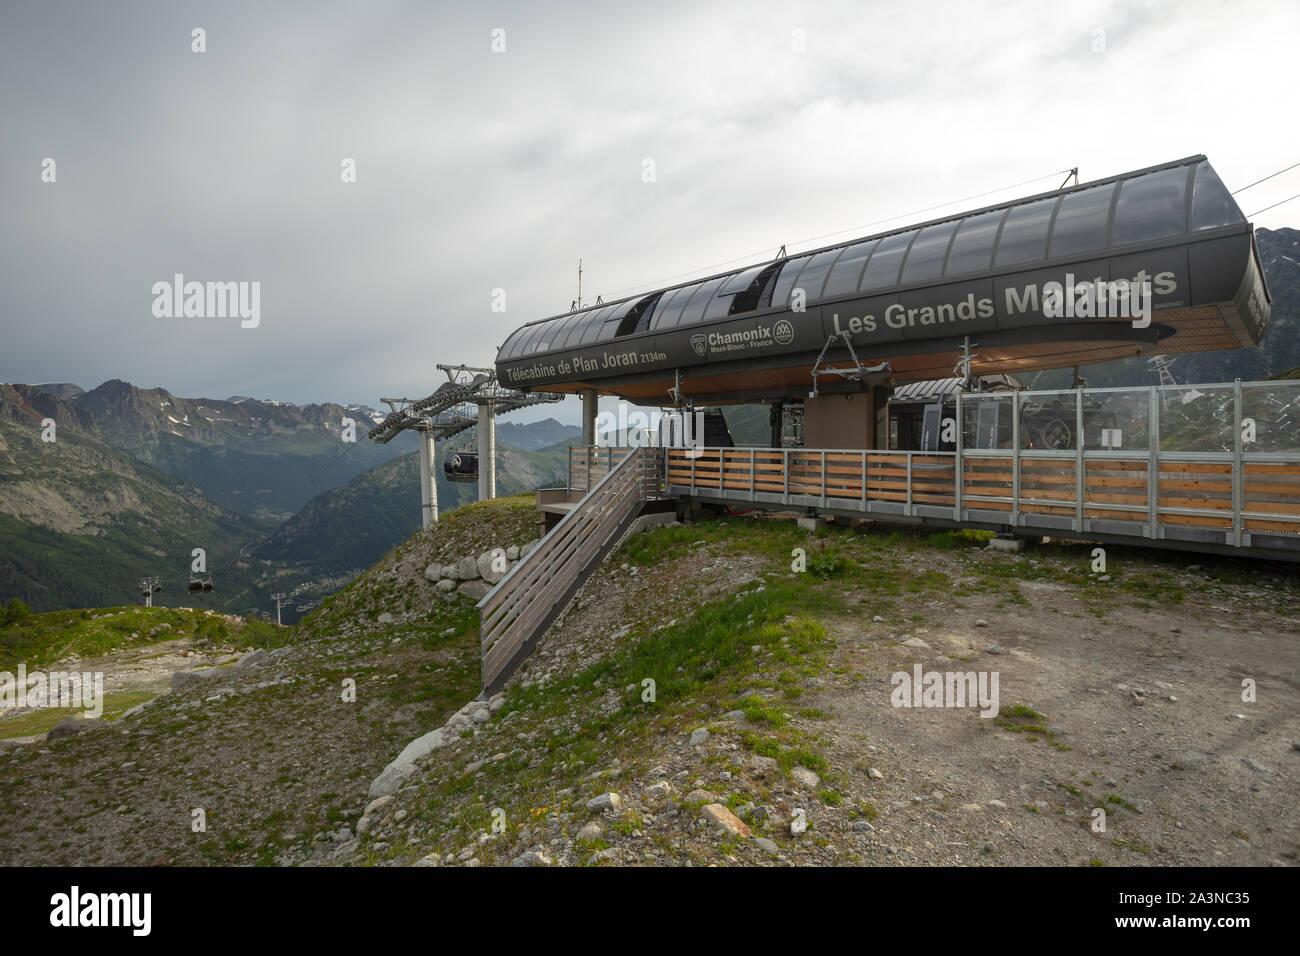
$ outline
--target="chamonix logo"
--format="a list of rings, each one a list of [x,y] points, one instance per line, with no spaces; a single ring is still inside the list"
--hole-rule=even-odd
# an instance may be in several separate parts
[[[784,346],[790,344],[794,338],[794,330],[792,324],[787,320],[782,319],[773,326],[773,335],[777,343]]]
[[[707,338],[705,334],[700,333],[692,336],[690,342],[692,348],[695,353],[700,356],[704,356],[707,349]]]
[[[217,318],[238,317],[242,328],[256,328],[260,323],[260,281],[244,281],[210,282],[185,281],[183,274],[177,273],[171,283],[160,281],[153,284],[151,291],[155,297],[151,312],[157,318]]]

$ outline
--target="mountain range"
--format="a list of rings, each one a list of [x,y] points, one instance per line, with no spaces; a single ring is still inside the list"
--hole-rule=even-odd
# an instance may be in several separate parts
[[[338,588],[420,527],[419,469],[411,435],[377,446],[364,435],[383,414],[364,405],[294,405],[235,396],[226,400],[180,398],[161,388],[142,388],[115,379],[87,392],[72,383],[0,386],[0,600],[16,598],[40,611],[123,603],[135,596],[137,579],[157,575],[165,587],[156,600],[245,613],[264,613],[273,592],[286,592],[304,609]],[[512,494],[563,481],[564,453],[517,449],[498,440],[498,494]],[[506,435],[537,447],[551,436],[579,430],[550,419],[529,425],[511,423]],[[477,498],[477,484],[449,483],[438,470],[439,500],[444,511]],[[213,592],[188,592],[192,549],[204,550]],[[356,442],[342,440],[346,418],[355,422]],[[53,441],[43,440],[44,422],[54,421]]]

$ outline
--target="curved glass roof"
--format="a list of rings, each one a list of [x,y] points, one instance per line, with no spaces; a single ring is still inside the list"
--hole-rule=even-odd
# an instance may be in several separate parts
[[[1242,212],[1204,156],[1198,156],[1100,181],[805,253],[780,262],[766,263],[528,325],[514,332],[500,349],[498,361],[607,341],[625,334],[666,330],[758,308],[788,308],[794,289],[802,289],[806,303],[884,292],[892,288],[1003,269],[1032,267],[1050,260],[1093,254],[1246,222]],[[780,270],[766,285],[773,291],[767,303],[751,287],[766,269]],[[621,321],[644,303],[634,323]]]

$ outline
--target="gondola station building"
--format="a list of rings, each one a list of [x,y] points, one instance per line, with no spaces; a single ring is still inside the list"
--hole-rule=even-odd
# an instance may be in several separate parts
[[[1123,358],[1254,347],[1267,328],[1270,300],[1250,224],[1205,156],[1191,157],[857,239],[529,323],[510,334],[496,355],[497,378],[507,388],[578,394],[583,401],[583,446],[572,449],[567,487],[539,493],[539,505],[555,526],[531,559],[483,601],[485,683],[504,672],[547,623],[543,607],[527,611],[531,587],[575,588],[590,566],[651,503],[711,504],[991,530],[1008,537],[1054,536],[1300,559],[1300,381],[1241,382],[1098,389],[1025,390],[1025,373],[1090,365]],[[736,446],[716,411],[703,448],[598,448],[595,407],[601,394],[685,413],[735,404],[767,404],[771,437],[763,446]]]

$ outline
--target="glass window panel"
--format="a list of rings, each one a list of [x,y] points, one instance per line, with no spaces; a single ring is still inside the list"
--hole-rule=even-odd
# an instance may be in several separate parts
[[[1058,202],[1059,198],[1050,198],[1011,208],[999,238],[995,258],[995,266],[1015,265],[1044,259],[1046,254],[1048,228],[1053,210]]]
[[[1242,390],[1243,419],[1249,419],[1249,425],[1243,433],[1243,437],[1253,437],[1253,441],[1243,441],[1243,453],[1282,453],[1293,455],[1300,453],[1300,379],[1259,385],[1245,385]],[[1300,483],[1291,477],[1290,484]],[[1266,482],[1267,478],[1260,477],[1257,481]]]
[[[1061,205],[1054,224],[1049,249],[1049,258],[1055,258],[1104,249],[1107,241],[1107,230],[1110,202],[1115,190],[1115,183],[1067,194],[1061,198]]]
[[[790,260],[783,265],[774,287],[771,303],[772,307],[788,307],[790,294],[798,275],[811,257],[806,255]]]
[[[1231,386],[1180,386],[1161,390],[1160,425],[1160,448],[1165,451],[1212,452],[1232,452],[1234,448],[1234,396]]]
[[[730,277],[723,285],[718,294],[725,295],[737,293],[745,291],[753,281],[770,263],[765,263],[745,270]]]
[[[849,247],[835,264],[829,275],[822,293],[823,298],[852,294],[857,291],[859,279],[865,262],[881,240],[873,239]]]
[[[1007,214],[1007,210],[997,210],[992,212],[969,217],[962,221],[948,254],[947,265],[944,272],[944,276],[991,269],[993,249],[998,227]]]
[[[591,311],[583,311],[574,316],[572,321],[566,327],[564,331],[563,347],[571,348],[579,344],[587,323],[591,316]]]
[[[1010,395],[996,396],[968,396],[963,399],[962,411],[963,449],[1008,449],[1012,447],[1012,404]],[[981,482],[968,476],[967,487],[970,494],[997,495],[1010,495],[1010,490],[980,489]],[[969,507],[976,508],[978,504],[972,503]]]
[[[1149,450],[1150,422],[1149,391],[1143,390],[1104,392],[1083,392],[1085,451],[1130,451],[1145,452]],[[1146,480],[1144,476],[1140,482],[1145,489]],[[1145,460],[1140,467],[1145,475]]]
[[[1121,183],[1112,230],[1111,245],[1115,246],[1181,235],[1185,230],[1185,202],[1188,167],[1179,167],[1125,180]]]
[[[1245,217],[1225,186],[1211,168],[1206,160],[1198,164],[1194,180],[1190,227],[1191,231],[1210,229],[1244,221]]]
[[[665,305],[661,307],[656,317],[654,328],[659,329],[671,328],[676,325],[683,309],[689,300],[699,288],[699,284],[680,288]]]
[[[795,281],[794,288],[800,288],[804,290],[805,302],[812,302],[822,298],[822,289],[827,274],[834,263],[843,252],[844,248],[837,248],[822,252],[811,258]]]
[[[538,338],[542,331],[542,325],[548,323],[539,323],[536,325],[530,326],[521,340],[518,352],[518,356],[524,356],[530,354],[533,350],[533,344]]]
[[[531,354],[540,351],[548,351],[552,346],[552,338],[562,320],[553,320],[540,323],[534,327],[533,333],[529,338],[526,348],[527,353]]]
[[[581,313],[575,313],[557,320],[549,334],[551,350],[565,347],[568,335],[576,323],[580,321]]]
[[[499,360],[503,361],[512,358],[517,352],[521,342],[528,329],[523,327],[511,334],[501,348],[499,355]]]
[[[1077,446],[1077,409],[1078,391],[1038,394],[1027,394],[1021,397],[1019,408],[1020,423],[1019,434],[1021,448],[1028,450],[1074,450]]]
[[[859,289],[861,291],[897,285],[902,260],[910,243],[916,235],[915,231],[885,237],[868,262]]]
[[[604,328],[604,320],[614,312],[615,306],[609,306],[595,311],[585,325],[579,344],[584,345],[596,341],[597,337]]]
[[[681,326],[699,322],[703,317],[706,307],[714,298],[716,293],[726,279],[724,277],[702,284],[683,310],[677,324]],[[724,299],[728,304],[730,299]]]
[[[921,281],[938,277],[941,273],[949,242],[959,222],[946,222],[927,227],[922,229],[909,250],[900,281],[905,282]]]

